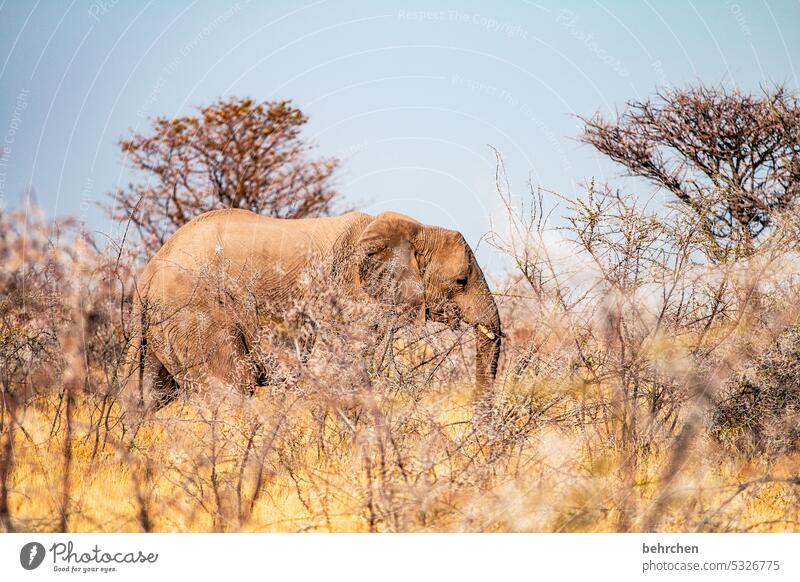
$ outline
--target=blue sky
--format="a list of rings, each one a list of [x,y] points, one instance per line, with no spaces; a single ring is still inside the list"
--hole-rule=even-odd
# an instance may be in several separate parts
[[[0,177],[0,205],[13,208],[30,185],[48,216],[74,214],[97,232],[112,232],[112,226],[95,204],[115,188],[137,178],[125,168],[116,142],[135,130],[146,131],[149,115],[182,115],[221,96],[247,96],[262,100],[291,99],[311,117],[305,133],[322,155],[336,155],[344,161],[336,183],[346,203],[373,213],[391,209],[411,214],[424,222],[460,229],[474,245],[498,211],[492,145],[503,153],[516,195],[525,193],[527,180],[570,197],[578,195],[581,183],[592,176],[629,189],[645,186],[620,177],[620,170],[575,140],[580,128],[575,116],[612,112],[629,99],[649,96],[657,86],[680,86],[699,80],[755,90],[762,83],[781,82],[798,89],[800,1],[716,1],[474,2],[357,2],[326,0],[306,2],[151,2],[119,0],[29,1],[0,0],[0,144],[4,147]],[[491,249],[480,249],[479,256],[492,263]]]

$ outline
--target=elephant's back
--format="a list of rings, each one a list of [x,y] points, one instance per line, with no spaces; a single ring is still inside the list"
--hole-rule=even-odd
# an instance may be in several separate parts
[[[352,212],[340,216],[309,219],[282,219],[266,217],[244,209],[224,209],[204,213],[184,225],[175,232],[150,261],[140,277],[140,287],[168,289],[184,289],[188,284],[187,279],[207,267],[223,265],[227,271],[243,273],[245,269],[257,271],[261,277],[285,276],[295,273],[330,252],[342,235],[352,228],[373,220],[369,215]]]
[[[347,232],[354,228],[362,228],[374,217],[358,212],[351,212],[339,216],[297,219],[286,219],[263,216],[244,209],[224,209],[204,213],[183,226],[167,241],[158,254],[163,257],[170,256],[174,259],[177,251],[182,254],[189,252],[199,256],[220,253],[220,246],[225,254],[252,254],[267,253],[279,257],[291,257],[308,252],[326,252]]]

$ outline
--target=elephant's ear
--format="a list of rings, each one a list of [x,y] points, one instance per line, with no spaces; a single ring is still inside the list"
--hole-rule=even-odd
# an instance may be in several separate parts
[[[424,227],[421,223],[405,215],[394,212],[383,212],[369,224],[362,233],[356,244],[356,251],[359,258],[359,276],[363,289],[375,298],[379,296],[397,301],[409,294],[414,282],[419,282],[419,270],[416,258],[415,243]]]

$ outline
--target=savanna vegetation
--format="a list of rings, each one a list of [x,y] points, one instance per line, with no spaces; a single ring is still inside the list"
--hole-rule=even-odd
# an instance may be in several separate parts
[[[291,350],[293,330],[263,326],[281,348],[266,354],[271,381],[251,396],[221,389],[195,391],[138,423],[124,422],[117,402],[128,372],[124,358],[131,340],[130,291],[143,258],[181,224],[201,211],[229,204],[280,217],[327,213],[336,197],[330,182],[336,161],[313,159],[298,131],[305,117],[289,103],[219,102],[186,119],[155,120],[151,133],[121,142],[145,180],[117,194],[121,230],[116,244],[102,247],[70,220],[46,220],[29,209],[0,215],[0,384],[0,530],[13,531],[800,531],[800,334],[800,223],[795,202],[800,148],[797,100],[780,88],[756,96],[700,86],[632,104],[617,120],[587,119],[584,139],[631,172],[667,187],[678,198],[667,205],[588,180],[583,195],[573,200],[532,186],[522,193],[512,190],[498,152],[496,190],[505,213],[495,217],[486,240],[510,267],[492,281],[507,338],[491,403],[475,414],[470,331],[434,324],[407,327],[377,342],[367,322],[386,315],[323,287],[313,272],[292,306],[301,320],[313,322],[319,338],[307,363]]]

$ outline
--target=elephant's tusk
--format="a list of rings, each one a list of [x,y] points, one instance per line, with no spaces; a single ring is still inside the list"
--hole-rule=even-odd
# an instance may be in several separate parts
[[[495,340],[496,339],[496,335],[485,326],[479,323],[476,327],[484,336],[491,340]]]

